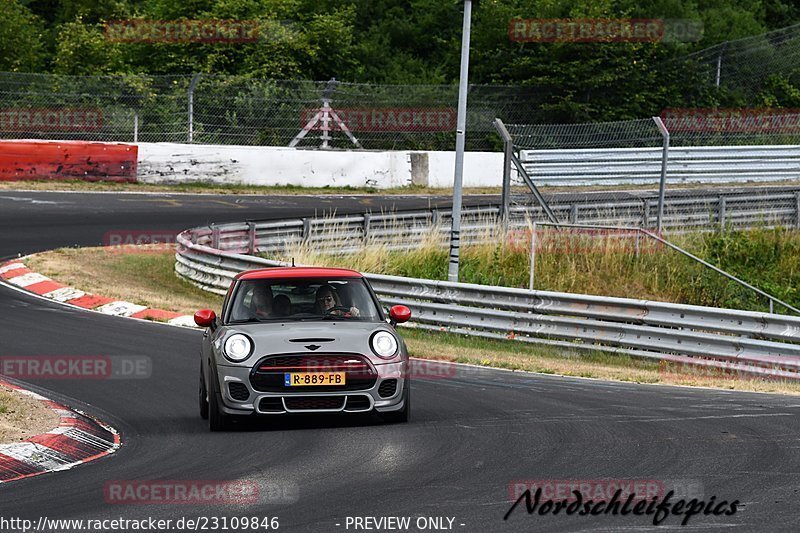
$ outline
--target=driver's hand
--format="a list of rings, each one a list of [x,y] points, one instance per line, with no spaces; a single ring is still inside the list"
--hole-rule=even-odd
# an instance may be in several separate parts
[[[350,313],[351,315],[356,317],[360,316],[360,312],[358,308],[354,306],[352,307],[350,307]]]

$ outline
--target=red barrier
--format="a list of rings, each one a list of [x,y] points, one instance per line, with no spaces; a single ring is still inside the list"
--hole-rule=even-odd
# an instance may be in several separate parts
[[[138,146],[129,144],[76,141],[65,141],[7,140],[0,142],[0,181],[39,180],[74,180],[99,181],[136,182],[138,150]]]

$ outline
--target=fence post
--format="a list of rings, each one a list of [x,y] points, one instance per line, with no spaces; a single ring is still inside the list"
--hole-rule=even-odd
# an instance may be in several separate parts
[[[193,142],[193,110],[194,92],[201,75],[200,73],[195,73],[190,83],[188,91],[188,142],[191,143]]]
[[[134,120],[133,141],[134,143],[138,143],[139,118],[138,111],[139,110],[134,110]]]
[[[507,229],[509,215],[510,193],[511,171],[513,148],[513,140],[500,118],[495,118],[493,125],[503,141],[504,158],[503,163],[503,174],[501,198],[499,217],[504,229]]]
[[[531,291],[534,290],[535,260],[536,236],[536,222],[533,222],[532,225],[531,242],[530,265],[529,288]]]
[[[657,231],[660,236],[662,232],[664,205],[668,159],[670,140],[670,134],[660,117],[652,117],[662,135],[663,140],[661,172],[659,188],[659,198],[657,220]]]

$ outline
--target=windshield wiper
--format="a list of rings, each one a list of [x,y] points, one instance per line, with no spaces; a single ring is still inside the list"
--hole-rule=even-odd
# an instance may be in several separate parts
[[[260,318],[252,317],[250,318],[244,319],[228,322],[232,325],[236,324],[257,323],[265,322],[284,319],[286,317],[278,317]]]

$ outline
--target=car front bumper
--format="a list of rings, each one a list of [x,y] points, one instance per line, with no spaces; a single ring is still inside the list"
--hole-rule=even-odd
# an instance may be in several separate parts
[[[297,391],[266,392],[255,390],[250,381],[250,368],[241,366],[232,366],[220,365],[216,366],[218,383],[222,401],[220,407],[226,415],[246,415],[253,414],[269,416],[302,413],[361,413],[373,411],[383,412],[391,412],[403,409],[405,401],[404,391],[408,385],[408,360],[399,363],[375,364],[374,368],[377,373],[377,379],[372,387],[356,390],[315,392],[313,387],[302,387]],[[230,385],[238,382],[246,387],[249,395],[245,401],[233,398]],[[390,380],[396,380],[393,395],[381,395],[381,385]],[[240,391],[242,385],[235,385]]]

